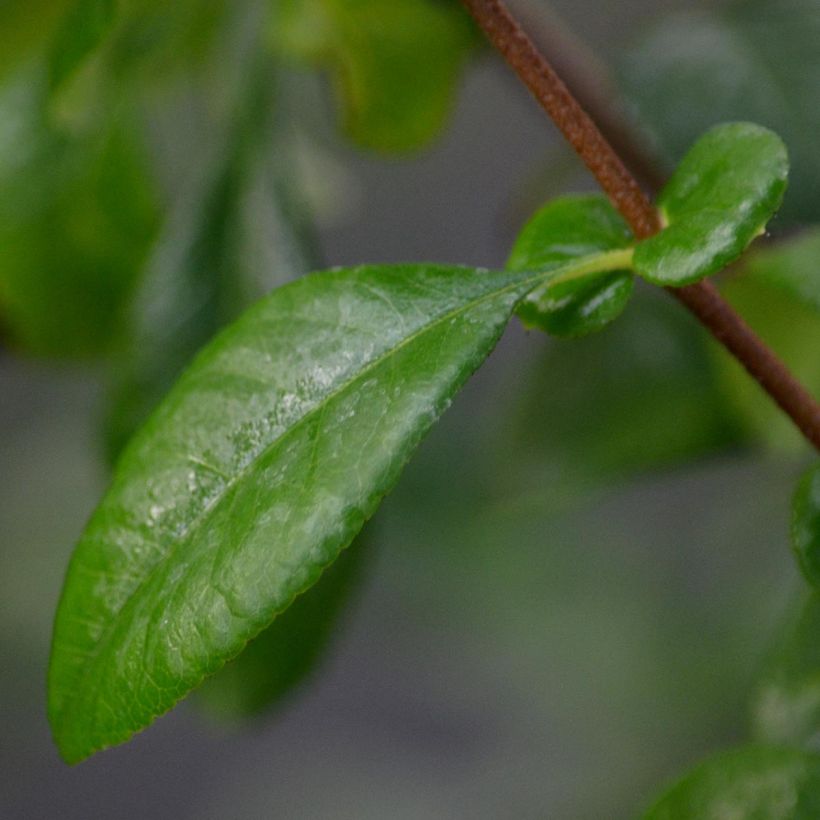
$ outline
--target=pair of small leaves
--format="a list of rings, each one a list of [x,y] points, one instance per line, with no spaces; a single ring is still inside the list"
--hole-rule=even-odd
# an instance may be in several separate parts
[[[553,324],[599,326],[618,311],[610,306],[590,309],[578,303],[595,301],[586,287],[611,294],[601,277],[621,270],[631,254],[624,225],[599,198],[558,202],[519,243],[512,262],[521,269],[499,272],[436,266],[365,267],[312,275],[271,293],[205,348],[126,449],[117,466],[112,487],[93,516],[74,554],[57,616],[49,678],[49,714],[57,742],[66,760],[75,762],[108,745],[126,740],[238,653],[322,573],[347,545],[393,484],[412,450],[474,369],[487,357],[519,302],[534,289],[571,301],[549,310]],[[691,167],[685,172],[696,192],[704,175]],[[749,130],[728,126],[742,144]],[[671,254],[669,265],[680,264],[680,255]]]
[[[681,163],[658,200],[664,227],[659,233],[634,245],[626,224],[607,201],[598,196],[560,199],[547,205],[526,226],[516,242],[508,265],[511,270],[537,269],[556,260],[573,261],[574,270],[529,295],[517,311],[525,323],[559,336],[578,336],[600,329],[618,316],[628,303],[633,287],[631,269],[653,284],[677,287],[690,284],[716,272],[738,258],[754,238],[759,235],[783,199],[788,169],[788,158],[782,141],[771,131],[749,123],[733,123],[714,128],[697,141]]]

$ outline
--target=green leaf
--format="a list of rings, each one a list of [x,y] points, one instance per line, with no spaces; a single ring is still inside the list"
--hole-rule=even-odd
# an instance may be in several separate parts
[[[793,238],[780,241],[768,247],[762,247],[749,257],[744,267],[744,273],[765,285],[776,288],[805,306],[816,311],[820,311],[820,229],[814,228],[804,232]]]
[[[49,81],[52,92],[61,87],[81,65],[88,55],[94,51],[110,32],[117,17],[118,5],[117,0],[78,0],[65,17],[51,47],[49,63]]]
[[[798,486],[793,503],[791,532],[792,544],[800,566],[806,579],[816,588],[820,588],[820,465],[813,468],[803,477]]]
[[[817,751],[820,746],[820,636],[820,595],[813,593],[802,607],[798,618],[788,625],[765,669],[757,686],[752,703],[753,722],[756,736],[765,742],[794,746],[803,746]]]
[[[539,328],[557,336],[579,336],[601,329],[619,315],[628,303],[633,287],[633,274],[628,270],[631,253],[618,253],[630,247],[633,238],[626,224],[605,197],[597,195],[561,197],[543,207],[524,228],[516,240],[508,264],[510,270],[534,270],[574,261],[573,272],[559,280],[551,280],[528,295],[516,311],[526,326]],[[579,259],[588,259],[587,265],[578,266]],[[617,270],[620,263],[626,270]]]
[[[154,237],[158,219],[157,196],[148,170],[143,146],[139,144],[134,120],[127,115],[112,119],[101,133],[71,139],[48,128],[37,115],[32,85],[24,83],[7,91],[0,105],[0,115],[16,126],[3,142],[4,155],[0,160],[0,248],[0,309],[10,345],[32,355],[60,358],[96,356],[109,351]]]
[[[466,58],[476,42],[474,27],[465,10],[453,0],[338,0],[286,0],[276,5],[271,28],[273,43],[281,54],[325,67],[330,71],[342,101],[345,128],[351,137],[363,146],[383,151],[404,151],[418,148],[436,136],[452,106],[455,85]]]
[[[726,820],[731,817],[746,820],[813,820],[820,816],[820,756],[785,748],[751,746],[719,754],[702,763],[663,796],[644,816],[644,820]]]
[[[763,232],[768,221],[780,205],[785,191],[788,171],[788,159],[785,147],[778,136],[765,128],[749,123],[730,123],[713,128],[698,140],[683,159],[663,191],[658,202],[665,228],[657,234],[639,243],[635,250],[634,269],[651,282],[664,286],[680,286],[692,283],[720,270],[739,257],[752,240]]]
[[[340,613],[359,579],[368,545],[364,535],[360,535],[323,574],[317,583],[292,603],[272,624],[249,643],[240,655],[204,682],[196,694],[198,702],[217,717],[235,720],[253,716],[278,702],[305,679],[314,668],[330,639]]]
[[[820,154],[817,150],[817,135],[820,130],[820,85],[816,80],[820,66],[820,21],[816,0],[736,0],[730,3],[701,4],[697,9],[660,17],[660,21],[637,46],[623,50],[626,57],[621,73],[624,84],[645,124],[650,128],[672,168],[699,135],[719,122],[742,120],[756,122],[778,131],[788,146],[793,168],[791,187],[780,218],[800,222],[820,220]]]
[[[92,517],[72,559],[56,620],[49,677],[49,716],[57,744],[66,760],[73,763],[104,747],[127,740],[232,657],[307,588],[351,540],[390,489],[411,452],[473,370],[491,352],[518,300],[544,276],[430,266],[375,267],[339,270],[308,276],[273,292],[206,347],[122,454],[110,489]]]

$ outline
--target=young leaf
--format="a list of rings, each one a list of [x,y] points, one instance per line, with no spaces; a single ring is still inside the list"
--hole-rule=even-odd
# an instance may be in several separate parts
[[[817,465],[808,472],[799,483],[793,503],[792,516],[792,545],[805,578],[816,588],[820,587],[820,465]]]
[[[537,270],[573,261],[573,271],[561,280],[551,280],[527,296],[516,310],[525,325],[538,328],[557,336],[580,336],[600,329],[617,317],[628,303],[633,287],[633,275],[629,269],[630,253],[624,253],[634,239],[627,225],[605,197],[598,195],[562,197],[543,207],[524,228],[516,240],[508,264],[510,270]]]
[[[314,668],[330,638],[339,615],[361,574],[363,559],[368,551],[365,534],[361,534],[322,575],[316,584],[299,597],[263,631],[245,647],[241,654],[205,681],[196,694],[197,701],[206,709],[220,718],[237,720],[253,716],[278,702],[305,679]]]
[[[661,286],[680,286],[692,283],[718,271],[739,257],[751,241],[763,232],[768,221],[780,205],[786,188],[788,161],[785,146],[777,135],[765,128],[749,123],[730,123],[713,128],[698,140],[683,159],[661,194],[658,202],[665,226],[659,233],[639,243],[635,250],[634,269],[648,280]]]
[[[756,735],[764,742],[817,749],[820,738],[820,641],[820,595],[813,593],[803,605],[799,616],[778,642],[758,685],[753,700],[753,719]]]
[[[723,820],[730,818],[749,820],[812,820],[820,816],[820,756],[786,748],[749,746],[716,755],[700,764],[665,794],[644,816],[644,820]]]
[[[393,484],[410,453],[473,370],[488,356],[519,299],[544,276],[431,266],[373,267],[315,273],[271,293],[206,347],[122,454],[110,489],[89,522],[72,560],[56,619],[49,676],[49,715],[56,741],[66,761],[77,762],[97,750],[131,737],[232,657],[307,588],[351,540]]]
[[[284,55],[325,66],[330,70],[343,102],[345,128],[353,139],[363,146],[383,151],[404,151],[421,147],[438,133],[450,109],[456,83],[464,61],[476,42],[474,28],[465,10],[454,0],[345,0],[285,0],[276,6],[271,25],[272,40],[277,50]]]

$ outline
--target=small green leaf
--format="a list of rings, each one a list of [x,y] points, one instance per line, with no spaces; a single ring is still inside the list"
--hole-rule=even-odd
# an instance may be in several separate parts
[[[65,17],[51,47],[49,63],[49,83],[52,91],[59,89],[72,75],[105,38],[112,28],[117,16],[117,0],[78,0]]]
[[[315,667],[332,634],[340,613],[359,579],[368,545],[363,533],[322,575],[316,584],[298,598],[269,626],[247,645],[240,655],[204,682],[196,694],[197,701],[206,709],[219,718],[235,720],[251,717],[277,703],[303,681]]]
[[[765,742],[810,748],[816,751],[820,748],[820,640],[820,595],[812,593],[802,607],[798,618],[790,624],[779,641],[756,688],[752,703],[753,721],[756,735]]]
[[[803,477],[798,486],[793,503],[792,518],[792,544],[800,566],[806,579],[816,588],[820,588],[820,465],[813,468]]]
[[[602,195],[564,197],[551,202],[539,211],[519,234],[508,262],[509,270],[539,270],[559,264],[572,263],[572,269],[564,276],[551,280],[527,296],[518,307],[517,314],[527,326],[536,327],[557,336],[580,336],[601,329],[619,315],[628,303],[633,287],[633,276],[629,269],[631,254],[628,250],[633,238],[625,222]]]
[[[342,100],[345,127],[351,137],[363,146],[383,151],[404,151],[419,148],[437,135],[451,107],[456,83],[465,59],[476,43],[475,30],[465,10],[453,0],[305,0],[286,0],[276,5],[271,28],[273,43],[281,54],[329,68]]]
[[[797,300],[805,306],[816,311],[820,311],[820,229],[812,228],[791,239],[780,241],[768,247],[763,247],[749,256],[744,267],[744,274],[753,278],[762,283],[776,288]]]
[[[746,820],[814,820],[820,816],[820,756],[786,748],[750,746],[719,754],[703,762],[667,792],[644,816],[644,820],[727,820],[731,818]]]
[[[698,140],[683,159],[661,195],[658,202],[665,226],[659,233],[639,243],[635,250],[634,269],[648,280],[661,286],[681,286],[692,283],[720,270],[739,257],[752,240],[763,232],[768,221],[780,205],[786,188],[788,161],[786,149],[779,137],[768,129],[749,123],[730,123],[713,128]]]
[[[234,656],[310,585],[352,539],[394,483],[412,451],[467,378],[491,351],[521,296],[544,280],[542,275],[430,266],[373,266],[314,274],[272,292],[205,348],[123,453],[110,489],[92,517],[73,556],[56,619],[49,676],[49,716],[57,744],[68,762],[77,762],[97,750],[128,739]]]

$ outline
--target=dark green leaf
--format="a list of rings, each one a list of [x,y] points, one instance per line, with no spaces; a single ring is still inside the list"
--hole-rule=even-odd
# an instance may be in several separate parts
[[[197,700],[213,714],[226,719],[240,719],[254,715],[268,708],[288,694],[313,670],[337,623],[338,617],[359,577],[367,548],[365,535],[361,535],[322,575],[316,584],[299,597],[246,647],[241,654],[205,682],[197,692]]]
[[[726,820],[731,817],[746,820],[814,820],[820,816],[820,756],[785,748],[752,746],[716,755],[701,764],[663,796],[644,816],[644,820]]]
[[[793,503],[792,526],[792,543],[801,568],[807,580],[815,587],[820,587],[820,466],[815,466],[803,477],[798,486]]]
[[[770,246],[761,248],[749,256],[744,268],[744,273],[762,283],[777,288],[813,310],[820,311],[820,229],[814,228],[788,240],[784,240]]]
[[[698,140],[683,159],[658,201],[665,227],[658,234],[639,243],[635,250],[634,269],[652,283],[667,286],[680,286],[694,282],[718,271],[739,257],[751,241],[764,231],[767,222],[780,205],[786,186],[788,159],[785,147],[778,136],[765,128],[749,123],[730,123],[713,128]]]
[[[628,269],[628,254],[610,253],[628,248],[633,239],[624,221],[604,197],[592,195],[563,197],[548,204],[538,212],[519,234],[508,262],[509,270],[538,270],[586,257],[592,263],[584,268],[575,268],[570,276],[559,281],[551,281],[527,296],[518,307],[517,313],[527,326],[536,327],[558,336],[580,336],[600,329],[617,317],[625,307],[633,290],[633,275],[629,270],[617,271],[621,257]]]
[[[351,540],[393,484],[413,449],[465,380],[493,348],[519,298],[543,280],[543,275],[483,272],[461,268],[404,266],[354,268],[309,276],[273,292],[215,339],[199,356],[122,454],[110,489],[88,524],[72,560],[56,619],[49,679],[49,716],[64,759],[75,762],[104,747],[128,739],[236,654],[317,578]]]
[[[343,100],[345,127],[351,137],[364,146],[385,151],[403,151],[418,148],[437,134],[451,108],[455,85],[466,57],[476,42],[473,26],[465,10],[453,0],[341,0],[285,0],[277,5],[272,22],[273,40],[279,53],[328,67]]]
[[[820,634],[820,595],[813,593],[801,608],[800,614],[780,638],[758,685],[753,700],[753,718],[756,735],[766,742],[795,746],[805,746],[817,750],[820,743]]]
[[[820,21],[816,0],[736,0],[730,3],[699,4],[698,10],[663,16],[660,23],[638,47],[625,50],[627,57],[622,73],[627,88],[646,124],[654,131],[659,145],[674,166],[697,137],[716,123],[735,120],[758,122],[779,132],[788,146],[794,172],[782,214],[787,220],[820,221],[820,154],[817,150],[817,135],[820,130],[820,85],[816,79],[820,70]]]
[[[103,40],[111,29],[116,19],[117,7],[117,0],[78,0],[66,16],[51,47],[49,70],[51,89],[55,90],[63,85]]]

